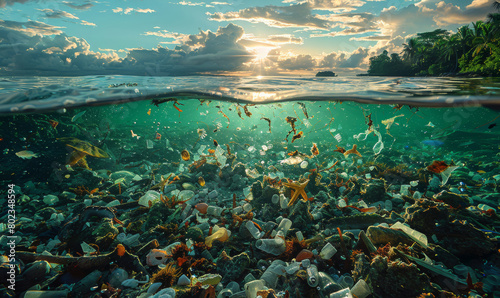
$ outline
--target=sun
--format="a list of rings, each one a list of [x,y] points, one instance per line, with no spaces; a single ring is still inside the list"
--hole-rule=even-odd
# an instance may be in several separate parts
[[[254,55],[254,61],[257,62],[264,60],[267,58],[268,54],[273,48],[274,47],[268,47],[262,46],[264,47],[255,47],[250,49],[250,50]]]

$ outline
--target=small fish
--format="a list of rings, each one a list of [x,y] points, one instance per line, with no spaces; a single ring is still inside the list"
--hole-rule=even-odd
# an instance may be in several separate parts
[[[31,151],[23,150],[24,151],[20,151],[16,153],[15,153],[19,158],[26,159],[37,158],[39,157],[38,154]]]
[[[148,115],[151,115],[151,107],[147,112]]]
[[[84,115],[86,112],[87,111],[83,111],[79,113],[72,117],[71,122],[74,122]]]
[[[436,126],[431,122],[430,122],[424,126],[432,127],[432,128]]]
[[[161,134],[157,132],[156,131],[155,139],[157,140],[161,140]]]
[[[56,128],[59,123],[58,121],[53,120],[49,119],[51,120],[48,120],[49,124],[53,127],[52,128],[56,129]]]
[[[439,140],[425,140],[421,142],[423,144],[428,146],[437,147],[444,145],[444,142]]]
[[[131,130],[131,134],[133,139],[134,137],[138,139],[141,137],[139,136],[132,131],[134,130]]]
[[[488,129],[491,129],[495,127],[496,126],[498,125],[495,123],[494,123],[490,125],[489,124]]]

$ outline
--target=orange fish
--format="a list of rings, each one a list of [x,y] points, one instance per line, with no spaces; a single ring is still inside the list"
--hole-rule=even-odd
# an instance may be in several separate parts
[[[179,112],[183,112],[179,107],[178,108],[174,102],[173,107],[179,111]]]
[[[151,110],[150,108],[147,112],[148,116],[149,115],[151,114]]]
[[[59,123],[58,121],[52,120],[48,120],[49,124],[55,129]]]
[[[157,140],[161,140],[161,134],[157,132],[156,131],[155,139]]]

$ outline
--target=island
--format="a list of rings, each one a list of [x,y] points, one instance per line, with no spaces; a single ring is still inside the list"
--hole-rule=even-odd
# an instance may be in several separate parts
[[[321,71],[316,74],[316,77],[335,77],[337,76],[334,72],[330,71]]]

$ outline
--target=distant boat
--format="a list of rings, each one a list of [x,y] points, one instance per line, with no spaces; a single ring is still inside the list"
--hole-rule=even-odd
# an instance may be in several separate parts
[[[316,74],[316,77],[335,77],[337,76],[334,72],[330,71],[321,71]]]

